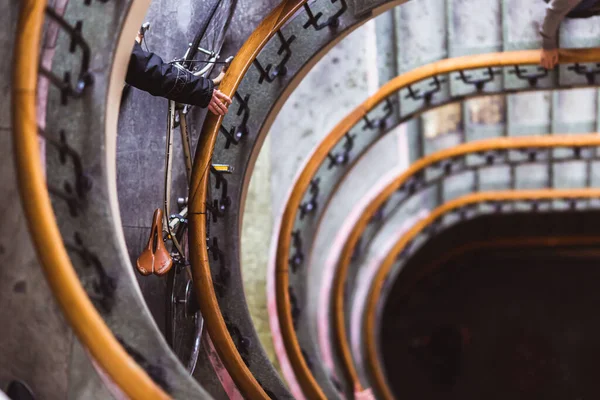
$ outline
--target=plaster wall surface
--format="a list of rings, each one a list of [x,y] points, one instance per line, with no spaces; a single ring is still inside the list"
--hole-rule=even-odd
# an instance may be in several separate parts
[[[0,343],[0,390],[5,390],[9,382],[16,379],[25,382],[40,399],[66,399],[69,391],[69,365],[72,347],[76,341],[49,289],[32,244],[18,191],[16,171],[14,163],[11,116],[11,96],[12,56],[19,10],[19,1],[11,0],[0,4],[0,47],[4,56],[0,61],[0,92],[4,94],[0,99],[0,193],[0,244],[0,291],[1,295],[0,320],[2,324],[2,339]]]
[[[345,38],[317,63],[287,100],[273,123],[255,166],[247,197],[242,234],[242,263],[245,291],[253,319],[262,343],[272,361],[276,362],[268,320],[266,292],[266,276],[273,220],[285,206],[286,196],[299,172],[313,149],[345,115],[365,100],[377,88],[377,63],[375,55],[375,22],[369,22]]]

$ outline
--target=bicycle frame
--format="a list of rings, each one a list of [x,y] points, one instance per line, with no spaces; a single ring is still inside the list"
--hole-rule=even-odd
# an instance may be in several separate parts
[[[180,241],[185,233],[184,228],[186,224],[188,210],[187,203],[187,198],[178,199],[178,204],[181,208],[178,214],[170,215],[171,205],[172,178],[173,166],[173,131],[179,126],[187,183],[189,187],[192,172],[191,141],[186,116],[191,107],[169,100],[168,105],[166,140],[163,209],[163,239],[171,240],[172,246],[170,252],[175,262],[175,271],[171,273],[170,278],[173,288],[169,295],[169,304],[170,310],[167,315],[174,319],[176,314],[175,307],[184,306],[186,318],[193,318],[195,329],[195,338],[186,365],[188,372],[193,374],[199,356],[201,339],[203,327],[203,319],[197,310],[191,314],[189,301],[192,297],[192,276],[190,267]],[[219,56],[219,54],[199,48],[198,50],[211,56],[205,67],[193,73],[197,76],[207,77]],[[188,280],[183,298],[177,297],[174,288],[176,276],[184,272]],[[175,325],[167,325],[167,338],[171,346],[175,346],[173,339],[175,335]],[[174,61],[179,67],[184,68],[180,61]],[[186,59],[189,52],[188,48],[184,59]]]
[[[177,126],[175,118],[176,112],[180,120],[178,125],[180,130],[186,176],[188,184],[191,178],[192,163],[191,152],[191,142],[186,117],[189,110],[189,106],[185,105],[169,100],[168,105],[168,118],[167,123],[165,169],[163,213],[164,223],[166,238],[172,242],[177,254],[184,260],[186,258],[177,236],[172,232],[176,232],[181,222],[187,218],[187,204],[178,214],[181,218],[171,218],[170,212],[171,206],[172,170],[173,132]],[[207,61],[207,65],[200,70],[193,73],[194,75],[206,77],[211,71],[216,61],[219,57],[219,54],[200,48],[197,50],[212,57]],[[184,58],[186,58],[190,50],[188,49]],[[183,68],[181,64],[177,62],[179,66]]]

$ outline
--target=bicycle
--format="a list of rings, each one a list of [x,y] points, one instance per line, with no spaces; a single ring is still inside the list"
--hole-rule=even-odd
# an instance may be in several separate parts
[[[163,205],[155,210],[148,244],[137,260],[136,266],[141,275],[150,275],[167,276],[166,339],[172,349],[191,375],[193,373],[198,359],[203,326],[203,321],[193,290],[191,269],[188,261],[187,220],[187,197],[177,197],[177,212],[172,211],[173,157],[173,142],[174,130],[179,128],[185,169],[186,181],[188,189],[192,170],[192,150],[187,118],[191,106],[177,103],[169,99],[168,106]],[[209,77],[215,65],[219,64],[223,66],[217,77],[212,79],[216,87],[220,83],[233,57],[229,57],[223,62],[219,61],[224,38],[238,0],[217,0],[211,7],[208,18],[204,21],[183,57],[170,62],[180,68],[184,68],[198,76]],[[145,36],[150,27],[150,23],[144,23],[140,29],[141,42],[148,48]],[[226,166],[213,165],[213,168],[227,170]]]

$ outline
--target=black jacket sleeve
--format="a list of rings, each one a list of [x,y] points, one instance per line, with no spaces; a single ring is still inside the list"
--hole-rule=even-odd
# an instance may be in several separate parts
[[[139,43],[135,42],[134,48],[130,60],[126,76],[126,83],[141,90],[145,91],[155,96],[159,96],[182,103],[203,107],[207,107],[213,94],[214,86],[212,80],[194,75],[185,69],[175,64],[165,63],[160,57],[153,53],[144,51]]]

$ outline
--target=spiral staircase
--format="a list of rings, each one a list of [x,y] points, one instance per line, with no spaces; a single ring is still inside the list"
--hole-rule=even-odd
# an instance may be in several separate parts
[[[206,116],[201,126],[189,194],[189,243],[195,295],[205,323],[205,348],[196,372],[191,376],[167,344],[147,301],[148,288],[138,284],[126,245],[117,191],[117,119],[131,41],[150,3],[145,0],[91,0],[60,2],[26,0],[6,5],[5,38],[14,53],[3,65],[2,82],[12,90],[1,117],[6,152],[7,193],[15,208],[19,196],[23,211],[7,212],[2,229],[3,297],[13,313],[26,293],[48,311],[22,322],[34,338],[36,326],[45,326],[53,359],[38,361],[48,369],[70,370],[68,384],[54,378],[63,398],[244,398],[248,399],[439,398],[451,393],[462,398],[489,398],[500,386],[510,396],[547,394],[545,398],[592,397],[597,394],[585,349],[594,352],[593,264],[598,259],[600,190],[600,98],[596,83],[600,73],[600,34],[597,19],[569,21],[560,28],[560,64],[553,72],[540,69],[538,24],[544,12],[544,2],[452,0],[286,0],[274,5],[240,47],[220,87],[234,101],[226,117]],[[349,106],[301,160],[275,221],[265,289],[271,334],[279,366],[269,358],[250,314],[244,289],[241,238],[244,211],[254,166],[269,131],[287,99],[324,55],[353,31],[376,16],[376,90]],[[34,291],[43,284],[41,275],[24,276],[6,263],[14,247],[21,255],[35,251],[51,292],[76,340],[54,309],[51,297]],[[511,392],[507,381],[522,383],[509,356],[512,348],[530,349],[523,336],[536,343],[540,364],[520,363],[541,372]],[[517,335],[502,359],[502,331],[507,338],[520,300],[536,335]],[[11,327],[0,353],[9,355],[0,365],[15,365],[22,342]],[[34,370],[3,367],[0,380],[19,379],[27,383]],[[500,367],[488,370],[481,354],[494,350]],[[39,387],[52,388],[52,379],[30,378]],[[222,175],[211,164],[227,164],[235,172]],[[38,268],[31,254],[16,262]],[[442,357],[433,347],[442,340]]]

